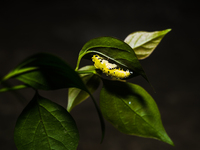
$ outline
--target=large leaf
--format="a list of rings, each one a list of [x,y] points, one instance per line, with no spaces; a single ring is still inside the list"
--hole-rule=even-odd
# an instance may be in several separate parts
[[[135,32],[127,36],[124,41],[130,45],[134,51],[138,58],[139,59],[144,59],[148,57],[154,50],[160,42],[165,35],[172,30],[170,29],[165,29],[167,30],[151,32],[141,31]]]
[[[68,97],[68,103],[67,110],[70,112],[73,108],[74,107],[82,102],[87,99],[90,95],[86,92],[80,89],[76,88],[69,88]],[[80,74],[81,79],[82,79],[90,93],[92,93],[96,91],[100,84],[100,79],[97,75],[89,73],[87,74]],[[95,67],[93,66],[86,66],[78,70],[81,71],[86,71],[95,70]]]
[[[62,60],[59,58],[53,55],[44,53],[39,53],[28,58],[21,63],[13,70],[7,75],[5,76],[3,80],[6,80],[10,78],[15,78],[36,89],[51,90],[59,89],[61,88],[76,87],[84,90],[87,91],[87,90],[79,76],[71,67]]]
[[[3,81],[14,77],[19,80],[36,89],[49,90],[54,90],[56,89],[74,87],[79,88],[85,91],[91,96],[98,114],[99,116],[100,121],[102,130],[102,139],[103,139],[105,127],[101,112],[100,112],[98,107],[93,97],[77,73],[67,64],[64,61],[57,57],[53,55],[44,53],[39,53],[28,58],[18,65],[16,68],[3,78]]]
[[[122,132],[126,134],[139,136],[158,139],[169,144],[173,145],[173,143],[167,134],[162,124],[160,114],[157,106],[155,102],[151,96],[141,87],[137,85],[131,83],[116,81],[104,80],[104,85],[101,91],[100,96],[100,107],[103,115],[108,121],[112,123],[115,128]]]
[[[79,135],[77,127],[75,122],[69,113],[61,106],[55,103],[36,94],[30,103],[26,107],[20,115],[17,121],[15,129],[14,136],[15,143],[18,149],[19,150],[53,150],[51,149],[58,150],[76,150],[79,140]]]
[[[126,69],[128,69],[134,72],[132,76],[131,77],[139,75],[141,75],[147,80],[148,80],[144,71],[141,65],[138,60],[136,55],[130,46],[126,43],[122,41],[115,38],[109,37],[98,37],[100,38],[96,38],[89,41],[85,44],[79,54],[76,70],[78,70],[79,65],[80,61],[82,58],[83,57],[90,60],[93,54],[98,54],[104,57],[110,61],[111,62],[116,64],[120,67]]]

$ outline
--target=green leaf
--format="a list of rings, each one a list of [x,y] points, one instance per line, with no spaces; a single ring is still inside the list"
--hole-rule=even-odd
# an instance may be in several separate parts
[[[14,139],[18,150],[53,150],[51,149],[58,150],[76,150],[79,140],[79,135],[77,127],[75,122],[69,113],[61,106],[49,100],[42,97],[36,94],[32,100],[26,107],[20,115],[15,126]]]
[[[144,137],[153,138],[160,140],[169,144],[173,145],[173,143],[167,134],[163,126],[158,108],[155,102],[151,96],[141,87],[137,85],[130,83],[117,81],[103,80],[104,85],[100,94],[100,108],[105,119],[112,123],[113,126],[123,133],[133,135]]]
[[[149,32],[141,31],[135,32],[127,36],[124,41],[125,42],[131,46],[137,56],[137,57],[139,60],[147,58],[154,50],[161,41],[164,36],[169,32],[171,31],[171,29],[167,29],[162,31]]]
[[[74,107],[82,102],[87,99],[90,95],[86,92],[80,89],[76,88],[69,88],[68,97],[68,103],[67,110],[70,112]],[[96,91],[100,84],[100,79],[97,75],[93,74],[80,74],[81,79],[82,79],[90,93],[94,93]],[[93,66],[86,66],[78,70],[81,71],[86,71],[95,70],[95,67]]]
[[[86,91],[87,91],[86,87],[85,86],[77,73],[67,64],[64,61],[57,57],[53,55],[44,53],[39,53],[28,58],[21,63],[13,70],[7,75],[5,76],[3,80],[6,80],[10,78],[15,78],[36,89],[49,90],[53,90],[62,88],[75,87],[82,89]]]
[[[131,77],[139,75],[141,75],[148,81],[147,77],[136,55],[130,46],[126,43],[122,41],[115,38],[109,37],[98,37],[100,38],[96,38],[89,41],[85,44],[79,54],[76,70],[78,70],[79,65],[80,61],[82,58],[83,57],[87,59],[91,60],[92,55],[97,54],[98,54],[104,57],[110,61],[111,62],[116,64],[120,67],[126,69],[128,69],[135,72],[133,74]]]
[[[103,138],[105,130],[104,119],[103,121],[102,115],[93,97],[77,73],[67,64],[64,61],[57,57],[53,55],[44,53],[40,53],[30,57],[25,60],[20,64],[11,72],[3,78],[3,82],[4,81],[10,78],[14,78],[14,77],[19,80],[36,89],[49,90],[54,90],[64,88],[74,87],[79,88],[85,91],[91,96],[99,117],[101,125],[102,131],[102,138]]]
[[[15,85],[17,86],[3,88],[0,89],[0,93],[3,92],[12,91],[13,90],[17,90],[25,88],[27,88],[27,85]]]

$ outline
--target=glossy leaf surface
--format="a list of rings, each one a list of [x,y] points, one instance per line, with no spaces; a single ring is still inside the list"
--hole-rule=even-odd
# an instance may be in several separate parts
[[[127,36],[124,42],[128,43],[132,48],[137,56],[139,60],[147,58],[154,50],[158,45],[166,34],[171,31],[171,29],[167,29],[162,31],[149,32],[141,31],[135,32]]]
[[[67,110],[70,112],[73,108],[74,107],[82,102],[87,99],[90,95],[86,92],[80,89],[76,88],[69,88],[68,97],[68,103]],[[97,75],[93,74],[80,74],[80,76],[87,88],[90,92],[91,93],[92,93],[96,91],[100,84],[100,79]],[[86,71],[95,70],[95,67],[93,66],[86,66],[78,70],[81,71]]]
[[[79,140],[79,136],[77,127],[75,122],[69,113],[61,106],[55,103],[36,94],[30,103],[28,104],[19,117],[16,124],[14,136],[15,143],[18,150],[53,150],[51,149],[60,150],[76,150]]]
[[[88,91],[87,90],[79,76],[71,67],[62,60],[59,58],[53,55],[44,53],[39,53],[28,58],[21,63],[3,79],[13,78],[14,77],[19,80],[23,82],[36,89],[49,90],[53,90],[62,88],[75,87],[80,88],[86,91]]]
[[[109,37],[98,37],[100,38],[96,38],[89,41],[85,44],[79,54],[76,70],[78,69],[80,61],[82,58],[83,57],[87,59],[91,60],[92,55],[97,54],[98,54],[111,62],[116,64],[121,68],[128,69],[134,72],[132,76],[142,75],[146,80],[148,80],[144,71],[139,61],[138,60],[136,55],[130,46],[126,43],[122,41],[115,38]]]
[[[141,87],[137,85],[131,83],[116,81],[104,80],[104,85],[101,91],[100,96],[100,107],[103,115],[108,121],[112,123],[113,126],[123,133],[133,135],[157,139],[167,143],[173,145],[173,143],[167,134],[162,124],[160,114],[157,106],[155,102],[151,96]]]

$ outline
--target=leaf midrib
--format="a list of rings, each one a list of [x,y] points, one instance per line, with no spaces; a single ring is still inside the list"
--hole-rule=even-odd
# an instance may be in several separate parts
[[[162,36],[164,35],[162,34],[158,36],[153,36],[155,37],[148,39],[150,40],[144,41],[139,45],[137,47],[136,45],[133,49],[132,47],[133,50],[137,48],[142,46],[142,45],[147,44],[153,40],[154,40],[161,37]],[[137,42],[139,40],[138,38]]]
[[[119,98],[126,106],[138,116],[141,118],[143,119],[141,120],[143,120],[152,128],[153,128],[157,133],[161,133],[156,129],[150,124],[142,117],[132,109],[130,108],[122,98]],[[161,134],[159,134],[159,135],[160,135]]]

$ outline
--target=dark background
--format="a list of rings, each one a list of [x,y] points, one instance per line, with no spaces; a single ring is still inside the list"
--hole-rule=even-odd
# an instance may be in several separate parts
[[[0,75],[5,75],[20,62],[27,57],[38,52],[47,52],[52,53],[60,57],[66,61],[73,67],[75,67],[78,54],[83,45],[90,39],[101,36],[112,36],[123,40],[128,34],[137,31],[156,31],[171,28],[171,32],[167,34],[159,45],[150,57],[140,62],[156,91],[155,93],[146,81],[141,77],[134,78],[130,82],[136,83],[144,87],[154,98],[159,108],[161,114],[164,127],[171,138],[174,141],[175,147],[153,139],[149,139],[126,135],[122,134],[114,128],[106,121],[106,134],[103,144],[99,144],[101,136],[99,120],[91,99],[89,99],[72,110],[72,114],[78,126],[80,133],[80,141],[78,150],[140,150],[196,150],[200,149],[200,135],[199,122],[200,112],[199,108],[200,104],[199,99],[200,94],[199,89],[199,56],[200,52],[199,47],[200,34],[199,29],[199,4],[191,1],[172,0],[168,1],[153,0],[149,1],[106,1],[95,0],[85,1],[59,1],[55,2],[51,1],[45,3],[37,1],[20,2],[14,1],[6,1],[0,2]],[[31,99],[34,93],[30,88],[19,92],[26,98],[26,102],[19,102],[15,96],[9,93],[0,93],[0,149],[5,150],[15,150],[13,135],[15,123],[22,110]],[[67,103],[67,89],[48,92],[40,91],[42,95],[66,107]],[[92,61],[82,61],[82,66],[85,64],[92,64]],[[95,93],[95,98],[98,100],[99,91]]]

